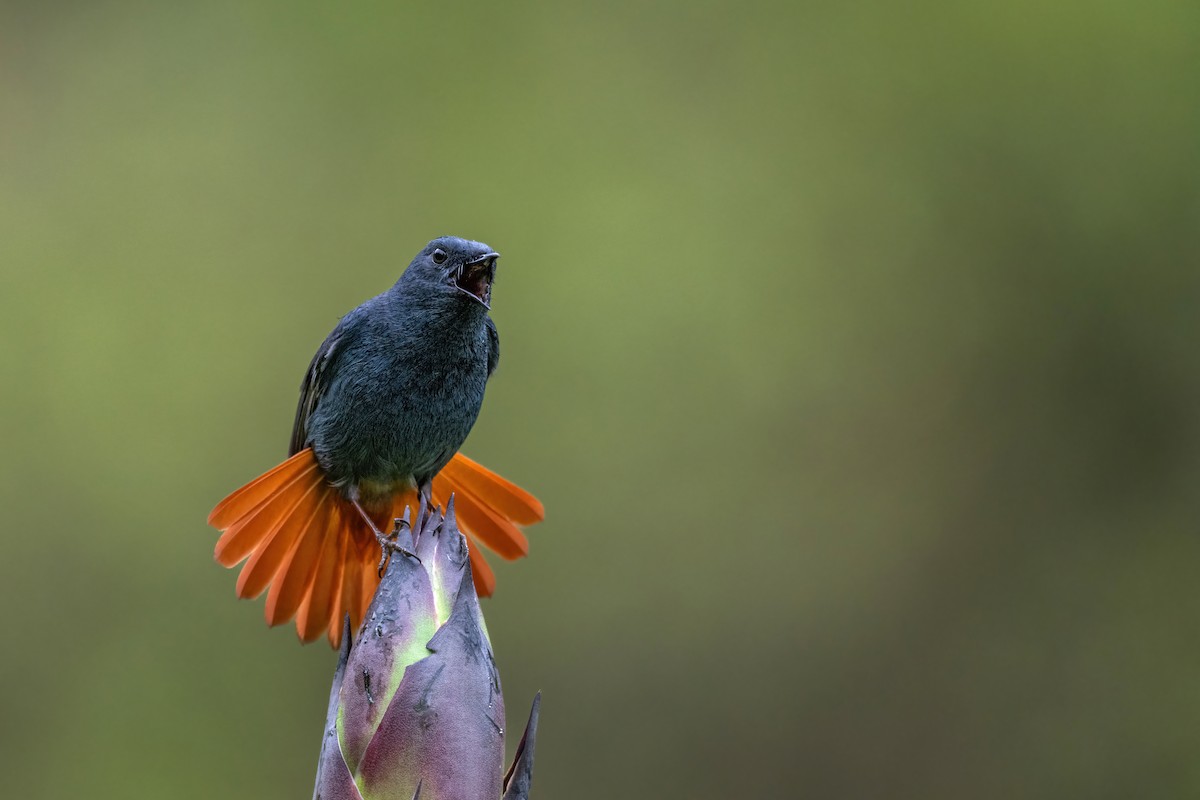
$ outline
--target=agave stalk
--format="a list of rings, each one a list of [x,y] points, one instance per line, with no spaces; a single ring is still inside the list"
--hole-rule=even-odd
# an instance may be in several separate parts
[[[473,582],[465,539],[456,526],[452,497],[444,514],[421,505],[415,524],[400,526],[396,544],[415,557],[394,553],[360,630],[351,642],[348,619],[331,691],[313,800],[498,800],[526,800],[530,786],[540,694],[535,698],[530,718],[511,767],[503,772],[505,717],[499,676]]]

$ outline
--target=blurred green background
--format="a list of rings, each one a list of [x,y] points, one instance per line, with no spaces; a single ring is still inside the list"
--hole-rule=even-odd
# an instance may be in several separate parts
[[[1200,794],[1200,360],[1200,7],[1193,2],[827,3],[499,4],[157,2],[5,4],[0,14],[0,488],[7,643],[0,664],[0,768],[7,797],[306,798],[311,789],[334,654],[262,623],[261,605],[234,599],[235,574],[213,564],[206,512],[227,492],[282,459],[307,359],[342,313],[388,286],[425,240],[448,232],[486,241],[504,253],[493,307],[505,354],[466,452],[537,492],[549,509],[526,561],[498,565],[499,592],[485,607],[516,729],[535,690],[545,691],[534,793],[539,798],[920,797],[1179,797]]]

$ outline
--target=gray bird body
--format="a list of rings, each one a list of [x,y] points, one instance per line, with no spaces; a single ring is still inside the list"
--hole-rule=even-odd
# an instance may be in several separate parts
[[[463,444],[480,411],[486,384],[499,359],[498,333],[487,314],[496,254],[485,244],[445,236],[428,243],[392,288],[366,302],[342,318],[317,352],[303,383],[291,445],[292,454],[310,445],[325,476],[349,498],[369,506],[380,505],[404,489],[426,487]],[[480,273],[486,263],[486,281]]]

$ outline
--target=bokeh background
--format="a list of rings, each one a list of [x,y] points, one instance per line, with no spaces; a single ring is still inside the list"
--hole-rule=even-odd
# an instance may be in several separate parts
[[[213,564],[206,514],[218,498],[283,457],[302,370],[339,315],[389,285],[425,240],[448,232],[488,241],[504,254],[493,307],[505,354],[466,452],[536,491],[549,509],[526,561],[498,565],[499,593],[485,605],[515,728],[537,688],[545,692],[534,792],[538,798],[920,797],[1180,797],[1200,794],[1200,329],[1200,7],[1193,2],[793,3],[166,3],[6,3],[0,11],[0,579],[6,636],[0,667],[0,768],[6,797],[299,798],[310,793],[334,654],[262,623],[261,604],[234,599],[235,574]]]

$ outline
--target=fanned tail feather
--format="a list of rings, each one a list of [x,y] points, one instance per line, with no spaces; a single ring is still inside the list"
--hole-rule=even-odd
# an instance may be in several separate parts
[[[295,615],[304,597],[309,593],[314,579],[318,556],[331,524],[331,513],[335,498],[334,493],[326,491],[317,501],[315,512],[311,515],[271,582],[264,611],[267,622],[273,626],[287,621]]]
[[[525,490],[458,452],[433,481],[436,490],[439,480],[447,484],[457,493],[470,493],[497,514],[519,525],[530,525],[544,520],[543,504]]]
[[[269,589],[264,611],[267,622],[274,627],[294,618],[300,640],[310,642],[325,634],[334,648],[340,647],[345,613],[351,616],[351,630],[359,629],[379,581],[376,567],[380,553],[373,533],[337,489],[327,483],[310,449],[306,449],[229,495],[210,513],[209,524],[223,532],[214,549],[215,560],[229,568],[245,561],[237,582],[237,596],[250,599]],[[495,588],[495,576],[481,552],[480,543],[509,561],[526,555],[529,543],[517,526],[540,522],[544,515],[542,504],[526,491],[458,453],[432,482],[433,501],[444,508],[454,495],[458,525],[470,542],[470,557],[477,593],[489,597]],[[419,500],[413,490],[396,496],[387,515],[375,520],[382,531],[390,531],[393,518],[403,517],[405,507],[411,508],[410,519],[415,520]]]
[[[341,544],[350,537],[340,536],[340,530],[327,525],[310,589],[308,594],[305,612],[297,614],[297,630],[302,641],[307,643],[317,639],[328,630],[333,609],[334,594],[340,595],[341,559],[345,554]]]

